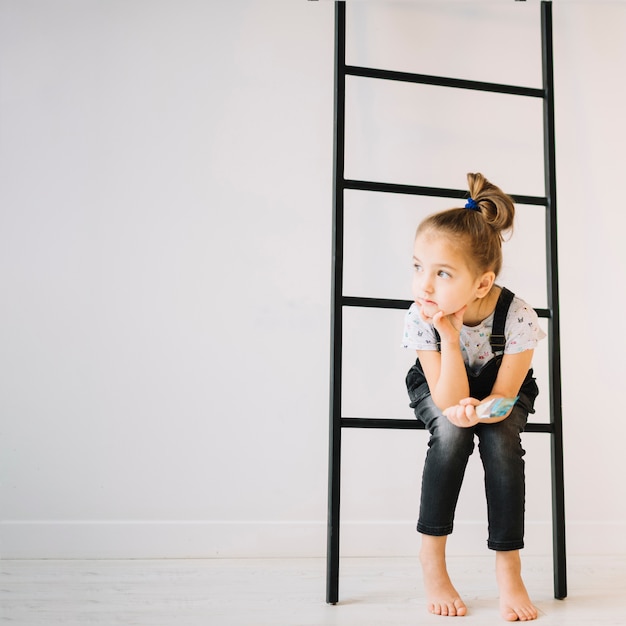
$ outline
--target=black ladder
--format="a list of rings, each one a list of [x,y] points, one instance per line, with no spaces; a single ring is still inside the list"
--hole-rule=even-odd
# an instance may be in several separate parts
[[[342,337],[343,307],[371,307],[393,309],[407,309],[412,301],[343,296],[344,191],[348,189],[463,199],[467,197],[466,190],[460,190],[344,179],[345,137],[345,93],[346,75],[517,95],[543,99],[545,197],[513,195],[514,201],[525,204],[545,206],[548,309],[536,309],[539,316],[548,319],[550,415],[549,423],[528,423],[525,431],[550,433],[551,443],[552,516],[554,585],[554,597],[561,600],[567,596],[565,536],[560,348],[557,245],[554,113],[552,23],[552,2],[541,1],[542,61],[543,87],[538,89],[352,66],[346,65],[346,9],[344,0],[335,3],[335,85],[334,118],[333,272],[331,334],[329,468],[328,532],[327,539],[327,603],[338,603],[339,572],[340,486],[341,443],[342,428],[423,429],[423,423],[414,419],[365,418],[342,417]]]

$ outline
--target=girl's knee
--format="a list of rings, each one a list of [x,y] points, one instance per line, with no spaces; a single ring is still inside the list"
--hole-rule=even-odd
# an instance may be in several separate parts
[[[474,447],[474,429],[467,429],[458,427],[450,422],[442,413],[434,403],[429,395],[428,397],[421,401],[419,406],[415,411],[417,416],[424,424],[431,436],[429,443],[430,448],[434,447],[444,450],[448,453],[471,454]]]
[[[435,443],[451,454],[465,454],[469,456],[473,451],[474,447],[474,433],[472,429],[461,428],[453,425],[444,415],[436,428],[431,435],[431,448]]]
[[[503,471],[507,468],[520,462],[525,455],[525,451],[522,445],[521,438],[518,432],[505,432],[501,431],[498,433],[489,433],[489,435],[480,437],[479,448],[480,455],[485,465],[500,467]]]

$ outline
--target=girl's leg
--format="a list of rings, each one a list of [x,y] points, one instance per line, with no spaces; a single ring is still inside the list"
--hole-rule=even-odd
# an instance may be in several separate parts
[[[423,535],[420,556],[423,572],[424,581],[428,603],[427,607],[429,612],[437,615],[448,616],[464,616],[467,611],[466,606],[452,584],[447,571],[445,555],[445,548],[448,536],[435,536]]]
[[[434,614],[448,616],[464,616],[468,610],[452,584],[447,571],[445,553],[447,537],[452,531],[455,510],[467,463],[474,446],[473,441],[474,433],[473,429],[462,429],[451,424],[428,397],[421,401],[415,413],[424,423],[431,435],[423,472],[419,520],[417,528],[422,535],[422,544],[420,558],[428,603],[428,610]]]
[[[490,549],[503,551],[518,550],[524,547],[525,477],[524,451],[520,435],[526,423],[527,415],[523,409],[516,407],[507,419],[495,424],[480,424],[477,428],[480,454],[484,469],[489,528],[488,545]]]
[[[500,605],[502,617],[508,621],[525,621],[537,619],[538,613],[530,599],[521,575],[521,567],[520,550],[524,543],[524,515],[525,499],[524,454],[520,435],[526,423],[527,412],[517,406],[508,418],[496,424],[481,425],[477,430],[480,441],[479,448],[485,471],[485,484],[488,508],[489,530],[488,546],[496,551],[496,575],[500,593]]]
[[[443,536],[452,533],[455,509],[468,460],[473,450],[474,429],[466,429],[455,426],[443,415],[428,396],[421,402],[415,411],[418,418],[423,422],[430,433],[429,447],[426,457],[423,471],[420,504],[420,511],[417,529],[422,535]]]

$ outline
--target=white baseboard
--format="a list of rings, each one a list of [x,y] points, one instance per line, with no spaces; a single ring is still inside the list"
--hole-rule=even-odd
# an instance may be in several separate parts
[[[154,558],[257,558],[324,557],[326,553],[326,522],[304,522],[152,521],[118,521],[110,522],[88,521],[10,521],[0,522],[0,557],[6,559],[95,559]],[[419,536],[415,530],[413,521],[388,521],[354,522],[346,521],[341,524],[341,556],[416,556],[419,549]],[[568,554],[626,554],[626,522],[568,522],[566,542]],[[458,522],[449,541],[449,554],[467,556],[487,553],[485,522]],[[525,555],[546,555],[552,552],[551,524],[547,522],[527,522]]]

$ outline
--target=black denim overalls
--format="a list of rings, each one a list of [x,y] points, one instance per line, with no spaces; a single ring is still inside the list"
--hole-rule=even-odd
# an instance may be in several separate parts
[[[513,550],[523,548],[525,487],[523,451],[520,435],[526,424],[528,414],[534,412],[534,402],[539,391],[530,369],[519,391],[519,399],[508,418],[496,423],[480,423],[470,429],[454,426],[433,402],[418,358],[406,376],[407,389],[416,417],[424,423],[431,435],[423,472],[420,511],[417,528],[420,533],[438,536],[450,534],[453,529],[454,514],[467,463],[474,447],[474,435],[479,438],[479,450],[485,473],[485,485],[489,523],[488,547],[495,550]],[[491,394],[504,353],[505,343],[505,321],[514,294],[503,287],[496,306],[490,343],[495,356],[475,375],[467,369],[471,397],[481,400]]]

